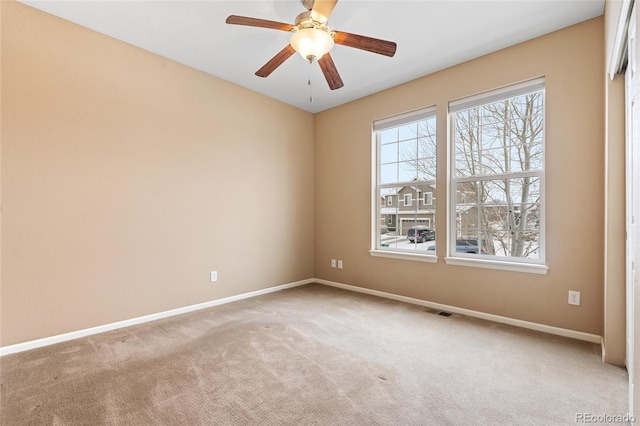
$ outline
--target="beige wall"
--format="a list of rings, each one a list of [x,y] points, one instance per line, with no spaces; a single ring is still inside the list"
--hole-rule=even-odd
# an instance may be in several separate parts
[[[1,2],[1,170],[2,212],[0,306],[0,346],[4,346],[313,277],[345,283],[504,316],[608,336],[607,350],[614,364],[624,350],[619,323],[619,309],[625,309],[616,286],[603,288],[603,276],[618,283],[613,269],[605,276],[603,245],[605,222],[603,202],[618,204],[616,160],[607,162],[610,198],[605,198],[605,164],[603,160],[603,135],[612,135],[605,127],[605,100],[604,73],[603,18],[598,18],[443,71],[369,97],[313,116],[307,113],[17,3]],[[549,273],[545,276],[451,266],[370,257],[371,121],[424,106],[437,105],[440,135],[439,164],[445,164],[446,101],[541,75],[547,78],[547,245]],[[568,289],[582,291],[582,306],[573,308],[566,303]],[[620,230],[617,216],[609,214],[605,227],[615,239]],[[438,224],[445,227],[446,203],[438,203]],[[330,258],[344,259],[345,269],[330,269]],[[208,283],[210,270],[219,270],[219,284]],[[439,232],[438,255],[443,258],[444,234]],[[247,223],[257,224],[244,235],[237,230]],[[435,195],[443,201],[447,196],[444,184]],[[445,182],[446,169],[439,167],[439,180]]]
[[[315,272],[319,278],[483,312],[600,335],[603,331],[603,308],[604,164],[603,160],[604,128],[604,51],[603,18],[600,17],[428,76],[337,108],[317,114],[315,118],[316,212],[316,237]],[[539,76],[545,76],[547,85],[546,134],[546,207],[548,275],[538,275],[455,266],[444,264],[446,203],[438,203],[438,264],[373,257],[369,256],[371,221],[371,126],[374,119],[436,104],[439,136],[438,199],[446,200],[446,115],[447,101]],[[578,307],[567,305],[568,290],[581,291],[582,305]],[[344,259],[344,270],[330,268],[330,258]]]
[[[1,18],[2,198],[1,345],[6,346],[313,277],[314,184],[313,115],[17,3],[3,1]],[[219,283],[209,283],[210,270],[219,272]]]

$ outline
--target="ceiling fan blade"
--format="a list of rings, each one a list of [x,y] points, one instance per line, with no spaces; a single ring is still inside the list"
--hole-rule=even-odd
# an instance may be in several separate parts
[[[315,0],[312,7],[311,12],[311,17],[315,20],[324,23],[326,23],[336,4],[338,0]]]
[[[291,31],[294,27],[290,24],[288,24],[274,21],[248,17],[234,15],[230,15],[225,22],[228,24],[240,25],[273,29],[285,31]]]
[[[336,31],[334,34],[334,41],[338,44],[371,52],[391,57],[395,55],[397,46],[396,43],[379,39],[343,32]]]
[[[261,68],[254,74],[260,77],[266,77],[270,75],[273,71],[283,63],[296,52],[291,45],[287,45],[285,48],[278,53]]]
[[[344,84],[331,57],[329,53],[325,53],[318,61],[320,67],[331,90],[339,89],[344,86]]]

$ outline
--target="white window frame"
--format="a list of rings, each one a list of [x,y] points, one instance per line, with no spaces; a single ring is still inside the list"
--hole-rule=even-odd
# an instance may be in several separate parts
[[[406,194],[403,194],[403,205],[406,206],[412,206],[413,203],[412,194],[410,193]]]
[[[372,172],[372,213],[371,248],[370,252],[371,256],[420,261],[430,263],[437,263],[437,257],[435,251],[419,250],[385,249],[382,245],[378,246],[380,233],[380,203],[374,200],[378,200],[380,187],[378,180],[381,172],[379,160],[380,156],[380,144],[378,139],[380,131],[427,119],[436,118],[436,109],[435,106],[433,106],[375,121],[372,130]],[[399,187],[404,186],[413,186],[423,184],[432,185],[435,189],[437,186],[437,180],[433,179],[425,181],[397,182],[392,185]],[[419,208],[420,202],[420,197],[418,197],[417,208]],[[410,193],[406,195],[411,196],[411,206],[413,203],[413,198]],[[400,227],[401,223],[397,223],[396,226]]]
[[[546,120],[545,112],[546,110],[545,81],[543,77],[449,102],[448,121],[448,135],[447,152],[448,156],[447,189],[448,198],[447,247],[445,262],[452,265],[475,267],[541,274],[546,274],[549,268],[546,264],[545,249],[545,210],[544,206],[545,192],[545,178],[544,167],[546,155],[544,128]],[[457,195],[457,183],[480,180],[488,175],[479,175],[468,177],[455,177],[455,114],[461,111],[526,94],[539,90],[543,90],[543,136],[542,147],[543,153],[542,170],[519,172],[515,172],[489,176],[501,179],[517,178],[525,176],[534,176],[540,178],[540,221],[539,228],[540,238],[539,259],[534,259],[500,257],[461,253],[456,253]]]
[[[387,196],[386,199],[387,200],[386,205],[389,206],[393,206],[393,196]]]
[[[424,192],[423,195],[423,205],[428,206],[432,206],[433,204],[433,192]],[[428,197],[428,202],[427,200]]]

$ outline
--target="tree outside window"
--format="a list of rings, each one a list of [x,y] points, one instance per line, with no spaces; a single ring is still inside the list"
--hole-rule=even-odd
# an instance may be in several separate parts
[[[450,247],[460,246],[453,240],[476,239],[486,245],[486,255],[517,261],[540,263],[544,261],[544,249],[542,204],[544,167],[544,81],[537,82],[510,90],[503,97],[490,93],[484,98],[476,98],[470,102],[450,105],[452,156],[452,207],[450,213],[454,215],[451,221],[454,227],[451,237]],[[469,256],[482,256],[481,250]],[[459,256],[461,249],[457,249],[453,255]]]

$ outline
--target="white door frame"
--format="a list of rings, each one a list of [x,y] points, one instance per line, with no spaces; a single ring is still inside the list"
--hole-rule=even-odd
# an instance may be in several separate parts
[[[640,114],[640,82],[638,58],[637,31],[637,8],[634,4],[628,24],[627,41],[628,63],[625,78],[625,109],[626,113],[625,162],[625,188],[626,255],[626,364],[629,376],[629,414],[634,416],[635,336],[635,308],[636,292],[635,277],[635,265],[638,254],[637,244],[638,228],[636,218],[640,219],[639,202],[637,194],[640,188],[640,151],[637,147],[640,145],[638,124],[636,115]]]

